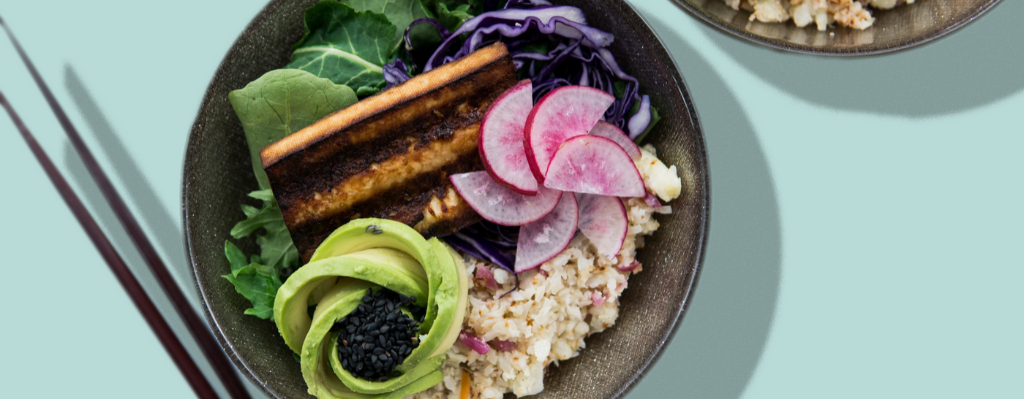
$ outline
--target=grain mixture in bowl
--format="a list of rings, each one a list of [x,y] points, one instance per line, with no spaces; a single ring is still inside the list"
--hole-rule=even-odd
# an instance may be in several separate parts
[[[799,27],[804,27],[813,22],[821,32],[826,30],[828,26],[834,22],[842,26],[862,30],[872,26],[874,18],[868,10],[869,6],[876,9],[890,9],[903,3],[912,4],[916,0],[764,0],[723,0],[727,5],[736,10],[742,8],[751,12],[750,21],[757,20],[763,22],[784,22],[792,19],[794,24]]]
[[[660,226],[652,215],[671,209],[651,207],[640,198],[625,199],[629,225],[622,249],[614,259],[601,256],[594,245],[581,234],[577,235],[566,249],[537,269],[522,273],[520,287],[516,291],[513,276],[493,264],[465,255],[465,261],[470,275],[480,276],[476,269],[484,268],[492,273],[498,287],[488,288],[485,279],[476,278],[471,288],[465,323],[465,330],[495,347],[482,355],[462,343],[456,343],[447,353],[447,359],[441,368],[445,379],[433,388],[411,397],[417,399],[460,399],[464,377],[469,377],[470,398],[499,399],[506,393],[512,393],[520,397],[539,393],[544,389],[543,377],[549,365],[578,356],[585,345],[584,338],[613,326],[619,314],[619,297],[628,284],[629,275],[643,271],[639,262],[635,262],[636,250],[643,247],[645,236],[653,234]],[[654,148],[649,145],[643,148],[643,158],[637,162],[649,191],[674,198],[680,194],[681,181],[674,166],[668,168],[656,158]],[[506,350],[499,350],[497,346],[507,346]]]

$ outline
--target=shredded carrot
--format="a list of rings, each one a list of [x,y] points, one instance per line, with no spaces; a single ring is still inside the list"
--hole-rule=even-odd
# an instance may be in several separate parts
[[[466,371],[462,371],[462,377],[461,388],[460,399],[468,399],[470,396],[470,375]]]

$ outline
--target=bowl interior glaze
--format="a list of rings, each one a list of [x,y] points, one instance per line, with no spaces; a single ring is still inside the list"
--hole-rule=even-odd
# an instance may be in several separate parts
[[[859,30],[835,26],[824,32],[818,31],[812,24],[799,29],[789,21],[782,23],[765,23],[749,20],[751,13],[742,9],[734,11],[721,0],[673,0],[681,7],[707,23],[725,32],[752,42],[781,50],[822,55],[845,56],[872,55],[902,50],[929,42],[950,33],[971,22],[996,5],[1001,0],[917,0],[913,5],[902,5],[889,10],[871,10],[876,20],[873,26],[864,30]]]
[[[631,7],[621,0],[574,0],[562,2],[583,8],[591,25],[613,32],[616,40],[611,47],[623,69],[638,77],[643,92],[649,94],[664,118],[649,136],[665,163],[677,165],[684,180],[684,196],[671,203],[675,213],[658,217],[661,227],[638,254],[645,270],[633,276],[621,302],[621,312],[617,325],[590,338],[580,356],[553,367],[538,398],[612,398],[622,396],[651,365],[675,331],[694,288],[706,239],[709,200],[707,166],[704,142],[694,107],[671,57],[650,28]],[[273,0],[254,19],[231,48],[211,81],[191,130],[186,151],[182,192],[184,229],[186,248],[207,318],[234,363],[254,382],[274,398],[310,398],[296,361],[281,338],[273,322],[242,314],[249,304],[222,275],[229,273],[229,265],[224,256],[224,243],[232,226],[244,217],[238,205],[255,202],[245,195],[258,187],[251,168],[243,130],[228,101],[228,92],[242,87],[268,71],[284,66],[289,60],[292,44],[303,35],[302,11],[317,1]],[[233,240],[248,254],[256,250],[253,240]]]

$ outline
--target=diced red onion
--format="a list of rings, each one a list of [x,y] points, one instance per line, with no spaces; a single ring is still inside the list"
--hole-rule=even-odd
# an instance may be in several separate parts
[[[651,207],[658,208],[662,207],[662,205],[655,195],[653,193],[647,192],[646,197],[645,195],[644,200],[647,205]]]
[[[498,285],[494,277],[492,272],[487,267],[482,265],[478,265],[475,274],[475,278],[483,281],[485,286],[490,289],[494,290],[498,290]]]
[[[480,354],[486,354],[491,348],[488,344],[467,330],[463,329],[459,336],[459,341],[471,349]]]
[[[623,272],[631,272],[636,269],[641,265],[638,260],[634,260],[633,262],[626,266],[624,266],[616,268],[618,271]]]
[[[490,341],[490,346],[499,351],[508,352],[513,351],[518,349],[517,345],[513,342],[499,339],[494,340]]]
[[[653,212],[661,214],[671,214],[672,212],[672,207],[667,205],[654,209]]]
[[[593,291],[592,294],[592,301],[594,306],[601,306],[605,301],[605,299],[600,291]]]

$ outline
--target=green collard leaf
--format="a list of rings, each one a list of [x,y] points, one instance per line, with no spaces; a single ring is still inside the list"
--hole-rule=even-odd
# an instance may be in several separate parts
[[[356,11],[371,11],[382,14],[386,17],[388,21],[396,27],[395,37],[395,41],[391,50],[392,53],[399,48],[403,39],[404,33],[408,27],[414,20],[427,17],[427,14],[419,0],[346,0],[342,2],[347,4]]]
[[[397,27],[389,21],[385,15],[374,11],[357,11],[348,5],[331,0],[323,0],[305,11],[305,24],[306,32],[302,39],[295,44],[291,61],[285,68],[299,69],[309,72],[319,77],[329,79],[335,83],[355,88],[360,95],[379,91],[385,84],[381,67],[391,59],[391,54],[397,40]]]
[[[259,156],[259,151],[266,146],[290,134],[307,126],[333,112],[348,106],[357,101],[357,97],[351,88],[336,84],[327,79],[319,78],[308,72],[292,69],[284,69],[268,72],[242,89],[231,92],[228,97],[236,114],[240,120],[248,142],[254,170],[261,189],[269,189],[269,184]]]
[[[479,14],[482,10],[482,6],[480,1],[471,2],[461,1],[424,0],[424,7],[433,13],[432,17],[436,19],[451,32],[457,30],[463,23]],[[474,10],[474,4],[476,4],[479,10]]]

